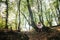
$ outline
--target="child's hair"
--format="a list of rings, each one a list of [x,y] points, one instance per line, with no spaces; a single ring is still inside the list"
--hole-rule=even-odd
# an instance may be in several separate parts
[[[38,22],[38,24],[41,24],[41,22]]]

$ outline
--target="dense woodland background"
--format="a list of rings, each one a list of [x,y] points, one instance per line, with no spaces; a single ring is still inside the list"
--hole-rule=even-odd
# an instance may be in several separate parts
[[[60,40],[60,0],[0,0],[0,40],[29,40],[27,39],[32,40]],[[41,22],[43,26],[43,31],[39,33],[38,31],[37,33],[38,29],[37,26],[36,26],[38,22]],[[2,30],[4,31],[1,31]],[[25,32],[22,32],[23,31]]]
[[[55,26],[60,25],[60,0],[0,0],[0,29],[4,29],[5,28],[10,29],[12,27],[13,30],[17,30],[26,31],[28,30],[29,31],[33,29],[37,30],[36,25],[39,21],[40,22],[42,23],[44,27],[51,27]]]

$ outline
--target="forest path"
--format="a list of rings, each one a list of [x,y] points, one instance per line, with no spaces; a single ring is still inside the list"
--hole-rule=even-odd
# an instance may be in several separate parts
[[[46,38],[47,35],[46,34],[41,32],[42,33],[30,34],[29,36],[29,40],[47,40],[47,36]],[[43,35],[45,36],[42,36]]]
[[[55,39],[60,40],[60,27],[53,27],[55,28],[51,28],[54,29],[53,32],[39,32],[41,33],[36,32],[30,33],[28,34],[29,38],[29,40],[57,40]]]

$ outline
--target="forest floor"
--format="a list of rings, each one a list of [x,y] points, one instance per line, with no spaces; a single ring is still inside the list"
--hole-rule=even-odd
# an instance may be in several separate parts
[[[50,28],[53,30],[49,32],[37,32],[29,33],[28,37],[29,35],[29,40],[60,40],[60,27],[59,27]]]
[[[0,32],[0,40],[28,40],[28,37],[29,37],[29,40],[60,40],[60,27],[53,27],[53,28],[51,28],[51,30],[48,31],[48,30],[47,31],[46,30],[41,32],[31,31],[31,32],[22,32],[22,33],[17,33],[17,32],[8,32],[6,33],[6,32]],[[27,34],[26,36],[25,34]],[[24,34],[24,33],[26,33]],[[27,36],[29,36],[27,37]],[[25,37],[23,38],[23,37]],[[25,35],[25,36],[24,35]],[[27,37],[27,38],[26,37]]]

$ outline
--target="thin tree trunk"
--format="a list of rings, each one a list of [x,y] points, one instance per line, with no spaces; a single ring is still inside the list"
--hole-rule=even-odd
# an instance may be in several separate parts
[[[33,18],[33,14],[29,3],[29,0],[27,0],[27,5],[29,13],[31,20],[31,24],[33,28],[37,31],[37,28]]]
[[[5,28],[8,29],[8,0],[6,0],[6,6],[7,4],[6,13],[6,23]]]
[[[42,26],[45,27],[43,17],[42,5],[42,0],[40,0],[40,9],[41,13],[40,13],[39,18],[40,22],[44,25]],[[39,8],[38,10],[39,13]],[[38,6],[39,7],[39,3]]]
[[[21,0],[19,0],[18,6],[19,16],[19,20],[18,29],[20,32],[20,4]]]
[[[28,23],[30,25],[31,25],[29,21],[23,13],[22,11],[21,13],[24,17]]]
[[[39,5],[39,0],[37,0],[38,6],[37,5],[38,9],[38,14],[39,12],[39,8],[40,10]]]
[[[59,6],[60,0],[57,0],[57,8],[58,12],[59,12],[58,17],[59,25],[60,23],[60,11]]]
[[[16,14],[15,25],[17,31],[17,12]]]

